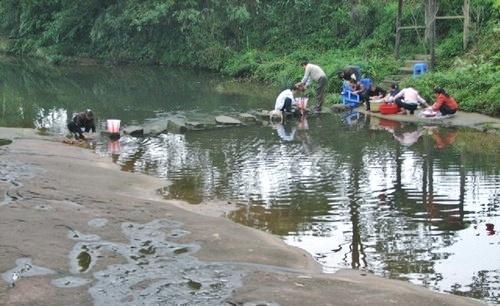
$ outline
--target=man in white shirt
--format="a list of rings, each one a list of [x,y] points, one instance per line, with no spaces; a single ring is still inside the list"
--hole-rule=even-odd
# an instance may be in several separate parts
[[[394,96],[387,99],[389,103],[390,102],[395,101],[398,106],[403,108],[405,114],[408,110],[412,115],[414,112],[417,108],[419,104],[422,104],[424,107],[427,106],[426,101],[419,95],[418,91],[411,87],[406,88],[402,89],[399,93]]]
[[[291,106],[296,104],[296,102],[294,96],[298,88],[295,84],[294,86],[284,90],[280,93],[276,99],[274,110],[284,112],[284,111],[291,112]]]
[[[304,76],[300,83],[296,85],[303,86],[306,90],[313,81],[317,82],[316,95],[317,104],[315,107],[315,112],[321,112],[321,109],[324,98],[324,94],[327,84],[327,78],[325,72],[318,66],[305,61],[300,64],[305,70]]]
[[[270,119],[272,122],[273,118],[278,118],[282,123],[284,119],[284,112],[291,112],[292,105],[296,105],[297,103],[294,97],[295,94],[298,89],[297,85],[293,85],[293,86],[284,90],[280,93],[276,99],[274,110],[269,113]]]

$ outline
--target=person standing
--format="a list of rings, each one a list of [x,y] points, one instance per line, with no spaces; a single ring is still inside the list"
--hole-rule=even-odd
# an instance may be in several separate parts
[[[324,96],[327,84],[327,78],[325,72],[317,65],[308,62],[308,61],[304,61],[300,64],[305,70],[303,78],[297,85],[302,86],[305,90],[310,86],[313,81],[317,82],[316,93],[316,97],[317,103],[314,109],[315,112],[321,112],[322,105],[324,100]]]
[[[94,121],[94,116],[92,110],[88,109],[86,111],[77,113],[72,119],[72,121],[68,123],[68,128],[70,132],[74,134],[75,139],[86,139],[83,135],[82,128],[87,134],[90,130],[95,134],[96,129]]]

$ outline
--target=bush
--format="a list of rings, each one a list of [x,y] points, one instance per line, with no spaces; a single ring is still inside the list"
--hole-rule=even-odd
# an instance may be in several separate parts
[[[498,80],[500,80],[500,70],[497,66],[490,63],[483,63],[479,64],[465,64],[452,70],[429,73],[416,80],[408,79],[401,86],[413,86],[418,89],[424,98],[429,101],[434,100],[433,88],[437,86],[445,88],[448,93],[456,98],[460,106],[460,109],[464,111],[475,111],[494,116],[500,116],[500,86]]]

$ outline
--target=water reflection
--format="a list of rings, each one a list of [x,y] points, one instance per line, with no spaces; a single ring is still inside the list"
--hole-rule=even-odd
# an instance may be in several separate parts
[[[295,136],[296,131],[296,127],[291,127],[290,124],[276,123],[272,125],[274,130],[275,129],[278,136],[284,141],[293,141]]]
[[[264,107],[274,94],[275,88],[264,88],[255,84],[237,84],[214,74],[188,71],[181,69],[158,67],[140,67],[64,66],[58,67],[31,60],[0,57],[0,74],[2,78],[0,85],[0,126],[17,127],[42,127],[56,133],[63,133],[66,120],[74,113],[90,108],[94,111],[100,126],[109,118],[120,118],[123,124],[141,123],[148,118],[153,118],[170,112],[199,113],[235,112],[243,109],[260,108]]]
[[[492,295],[500,293],[499,267],[494,258],[499,244],[498,234],[485,231],[486,225],[499,223],[498,191],[500,184],[498,151],[477,150],[473,153],[460,148],[472,137],[469,131],[434,127],[421,127],[385,121],[371,122],[371,118],[360,117],[353,130],[342,117],[325,116],[286,121],[282,126],[255,127],[195,132],[184,135],[167,134],[145,139],[132,138],[122,139],[122,152],[118,161],[124,169],[144,172],[169,179],[172,183],[168,188],[171,197],[184,199],[192,203],[214,198],[230,199],[242,207],[228,216],[235,221],[279,235],[288,243],[308,250],[330,273],[344,267],[370,270],[380,275],[408,280],[439,290],[480,297],[494,302]],[[492,254],[489,261],[475,261],[474,252]],[[401,143],[395,135],[405,134],[418,135]],[[463,265],[471,266],[462,273],[456,270]],[[276,128],[285,129],[285,138],[281,137]],[[454,274],[462,274],[459,282]]]
[[[378,275],[409,280],[437,290],[475,297],[497,304],[500,293],[500,264],[498,260],[500,208],[500,141],[498,137],[469,130],[402,124],[393,121],[367,117],[354,112],[341,115],[324,114],[286,121],[282,126],[255,126],[189,132],[185,135],[169,134],[141,138],[123,137],[117,142],[100,141],[96,149],[98,153],[111,156],[123,170],[150,174],[168,180],[167,196],[195,203],[218,198],[237,203],[240,209],[227,216],[237,222],[279,235],[284,241],[309,251],[329,273],[345,267],[375,271]],[[129,124],[175,112],[194,117],[222,112],[247,110],[271,105],[275,92],[263,97],[262,89],[253,91],[198,74],[150,68],[55,68],[37,69],[36,65],[21,65],[13,63],[0,68],[6,80],[1,86],[2,103],[0,126],[50,127],[56,131],[64,130],[66,121],[73,112],[92,107],[101,119],[116,117]]]

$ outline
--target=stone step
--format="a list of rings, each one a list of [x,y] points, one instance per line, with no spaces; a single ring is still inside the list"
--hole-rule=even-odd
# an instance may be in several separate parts
[[[169,133],[181,134],[186,132],[187,130],[186,124],[186,120],[183,118],[174,117],[170,117],[168,120],[167,128]]]
[[[252,123],[258,122],[257,121],[257,117],[251,114],[245,113],[241,113],[239,114],[238,115],[238,119],[243,122]]]
[[[239,120],[229,116],[221,115],[222,116],[217,116],[216,115],[215,120],[218,125],[242,125],[242,122]]]
[[[410,69],[413,70],[415,64],[419,63],[423,63],[427,64],[428,67],[429,65],[430,64],[426,61],[422,60],[409,60],[404,63],[407,64],[403,67],[401,68],[405,68],[405,72],[406,71]]]
[[[389,80],[400,81],[408,77],[408,75],[406,74],[399,74],[397,75],[389,75],[385,76],[384,80]]]
[[[380,86],[385,89],[388,90],[393,83],[399,83],[399,82],[391,80],[382,80],[384,81],[380,82]]]
[[[412,68],[414,64],[421,63],[425,63],[429,65],[429,62],[426,60],[406,60],[405,63],[406,65],[404,66],[412,66]]]
[[[403,74],[412,74],[413,72],[413,67],[401,67],[400,69],[399,67],[399,72]]]
[[[414,58],[417,60],[423,60],[430,61],[430,55],[424,54],[418,54],[414,55]]]

